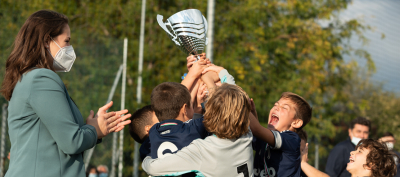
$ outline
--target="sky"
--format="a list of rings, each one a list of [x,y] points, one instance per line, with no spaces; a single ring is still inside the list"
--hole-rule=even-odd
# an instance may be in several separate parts
[[[346,10],[340,12],[339,16],[341,20],[357,19],[362,21],[363,23],[371,26],[373,30],[367,31],[363,34],[370,40],[367,45],[363,46],[356,36],[349,41],[353,48],[363,48],[369,52],[375,64],[376,70],[375,74],[372,76],[371,80],[376,83],[383,83],[384,90],[393,91],[400,95],[400,0],[353,0]],[[351,57],[357,61],[359,66],[365,67],[365,59]],[[348,61],[352,58],[348,57],[344,59]],[[382,33],[386,36],[382,39]]]

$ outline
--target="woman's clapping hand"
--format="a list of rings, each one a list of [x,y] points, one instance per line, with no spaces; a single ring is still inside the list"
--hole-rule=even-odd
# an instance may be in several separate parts
[[[132,121],[126,119],[130,118],[132,114],[123,115],[129,112],[127,111],[129,110],[123,110],[115,112],[110,112],[108,113],[106,112],[113,104],[112,100],[111,102],[100,108],[99,109],[96,115],[94,117],[94,113],[91,109],[89,117],[87,119],[87,124],[90,125],[94,126],[96,129],[98,139],[100,139],[112,132],[117,132],[121,131],[124,127],[126,125],[130,123]]]

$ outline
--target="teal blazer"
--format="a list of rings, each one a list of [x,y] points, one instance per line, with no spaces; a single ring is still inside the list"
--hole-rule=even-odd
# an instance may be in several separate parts
[[[71,99],[64,84],[58,75],[50,69],[35,69],[23,75],[21,80],[15,86],[8,108],[8,119],[9,135],[11,143],[10,160],[9,168],[5,176],[8,177],[85,177],[85,171],[83,159],[83,152],[93,147],[97,141],[97,134],[95,128],[90,125],[86,125],[80,112],[75,104]]]

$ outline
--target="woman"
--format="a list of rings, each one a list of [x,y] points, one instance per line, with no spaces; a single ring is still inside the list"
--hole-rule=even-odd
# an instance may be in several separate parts
[[[6,73],[1,88],[2,95],[9,101],[8,114],[8,122],[11,145],[11,160],[6,176],[11,177],[17,176],[50,177],[64,176],[77,177],[85,177],[83,158],[83,152],[93,147],[103,137],[112,132],[120,131],[131,120],[125,121],[131,114],[120,117],[128,110],[106,113],[106,110],[112,106],[112,102],[100,108],[96,115],[91,111],[86,123],[84,124],[82,115],[70,97],[62,81],[55,71],[69,72],[75,59],[75,54],[69,42],[71,38],[67,17],[57,12],[46,10],[41,10],[31,15],[26,21],[20,30],[14,42],[14,47],[6,62]]]
[[[393,153],[389,151],[387,147],[379,142],[371,139],[365,139],[360,141],[356,147],[356,150],[351,152],[350,155],[349,162],[346,169],[354,177],[358,176],[381,177],[395,177],[397,170],[396,164],[393,157]],[[304,173],[309,177],[329,177],[328,175],[318,170],[311,166],[306,162],[308,147],[306,147],[302,157],[301,167]]]

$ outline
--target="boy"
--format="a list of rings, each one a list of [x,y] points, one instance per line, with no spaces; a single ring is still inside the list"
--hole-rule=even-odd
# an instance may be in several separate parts
[[[129,125],[129,132],[132,138],[137,142],[142,144],[139,150],[141,159],[143,160],[150,152],[149,129],[155,124],[159,122],[152,108],[151,109],[151,105],[147,105],[140,109],[135,112],[131,117],[131,122]]]
[[[143,170],[149,174],[154,176],[170,174],[177,171],[200,171],[204,176],[221,177],[253,177],[253,172],[252,168],[253,164],[252,134],[249,130],[250,121],[248,117],[250,113],[250,105],[248,96],[239,86],[228,84],[224,84],[215,90],[215,94],[211,96],[206,104],[207,111],[204,116],[204,125],[208,131],[214,134],[204,139],[194,140],[191,144],[178,152],[162,158],[155,159],[150,157],[146,157],[142,164]]]
[[[308,160],[308,145],[307,141],[308,137],[306,132],[302,129],[300,130],[298,130],[297,133],[299,136],[301,140],[300,146],[301,158],[301,162],[307,162]],[[300,177],[307,177],[307,175],[302,171],[304,170],[301,170]]]
[[[151,158],[157,158],[162,157],[167,154],[173,153],[182,148],[190,144],[194,140],[198,138],[204,139],[208,134],[203,125],[203,117],[191,120],[194,114],[193,106],[193,100],[189,90],[193,88],[199,78],[207,85],[208,91],[216,88],[214,81],[216,73],[211,72],[202,75],[202,71],[207,67],[208,61],[204,60],[205,55],[192,66],[187,75],[182,82],[182,84],[170,82],[163,83],[154,88],[151,95],[151,105],[156,115],[160,122],[151,128],[149,133],[151,148]],[[197,93],[198,90],[194,89],[193,93]]]
[[[150,130],[149,135],[151,147],[151,158],[160,158],[168,154],[173,153],[182,148],[190,144],[194,140],[199,138],[204,139],[208,134],[203,125],[203,118],[196,119],[192,119],[194,112],[190,102],[191,102],[191,97],[187,88],[182,84],[171,82],[167,82],[160,84],[153,89],[151,96],[151,105],[160,123],[155,124]]]
[[[306,132],[302,129],[301,129],[297,131],[297,133],[299,136],[301,140],[300,145],[300,151],[302,154],[308,144],[307,142],[308,136]],[[308,159],[303,159],[306,161],[308,161]]]
[[[362,139],[355,148],[355,150],[350,152],[350,157],[346,169],[352,176],[358,176],[387,177],[393,177],[396,175],[397,169],[393,155],[395,155],[383,144],[378,141],[371,139]],[[329,177],[329,175],[318,170],[313,167],[306,162],[302,160],[302,168],[305,173],[310,177]]]
[[[311,119],[312,110],[308,102],[298,95],[288,92],[284,92],[279,100],[275,104],[271,110],[269,116],[268,129],[261,126],[256,118],[252,114],[250,115],[251,121],[251,129],[254,135],[253,143],[253,147],[256,152],[254,164],[254,173],[256,177],[261,176],[279,177],[300,176],[300,143],[301,141],[299,137],[295,132],[302,129]]]

